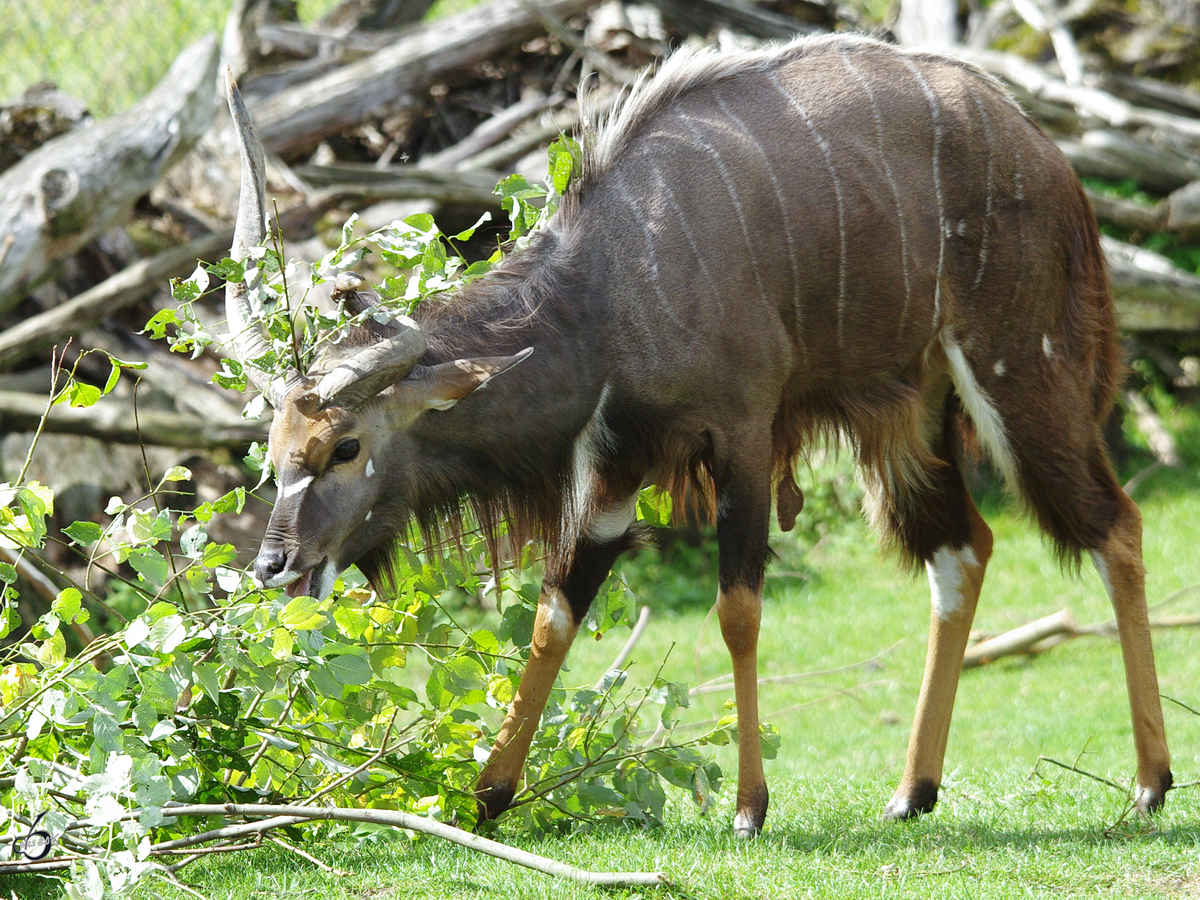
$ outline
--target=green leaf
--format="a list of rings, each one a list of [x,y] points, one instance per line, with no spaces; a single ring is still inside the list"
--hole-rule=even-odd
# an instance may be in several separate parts
[[[436,226],[434,218],[431,214],[425,213],[416,213],[405,218],[403,222],[419,232],[428,233],[436,230]]]
[[[14,584],[17,580],[18,574],[14,565],[6,562],[0,562],[0,582],[9,585]]]
[[[469,656],[461,656],[450,660],[439,668],[442,683],[453,695],[461,697],[472,691],[484,691],[487,687],[487,679],[485,670],[478,660]]]
[[[291,600],[278,615],[279,626],[292,630],[310,630],[322,626],[326,621],[326,615],[321,611],[319,601],[309,596],[301,596]]]
[[[349,606],[341,606],[333,610],[333,617],[338,629],[343,635],[351,640],[357,640],[361,638],[364,632],[372,623],[370,616],[361,608]]]
[[[121,365],[115,360],[110,359],[111,367],[110,374],[102,391],[102,394],[106,395],[114,389],[120,379],[121,371]]]
[[[237,551],[231,543],[210,543],[206,546],[200,563],[207,568],[214,568],[228,564],[236,559]]]
[[[245,266],[244,262],[234,260],[230,258],[225,258],[219,262],[210,264],[205,267],[208,272],[226,281],[245,282]]]
[[[90,616],[89,612],[81,606],[82,596],[80,591],[72,586],[60,592],[52,603],[52,611],[62,620],[68,624],[86,622]]]
[[[155,587],[161,587],[168,575],[169,566],[167,561],[162,554],[149,547],[136,547],[130,553],[128,561],[141,578]]]
[[[141,333],[148,333],[152,339],[161,339],[165,336],[167,325],[179,325],[177,310],[168,308],[159,311],[147,322]]]
[[[90,546],[98,542],[103,536],[103,529],[99,524],[88,521],[77,521],[63,529],[64,533],[76,543],[82,546]]]
[[[163,475],[160,484],[170,482],[174,482],[187,481],[192,479],[193,475],[192,471],[184,466],[173,466]]]
[[[90,384],[74,381],[69,388],[69,404],[73,407],[91,407],[102,397],[101,389]]]
[[[44,641],[37,647],[36,658],[45,668],[55,668],[65,662],[65,638],[61,630],[57,630],[50,638]]]
[[[372,674],[369,661],[361,648],[347,648],[346,652],[338,653],[336,646],[322,651],[322,656],[327,658],[325,667],[337,682],[344,685],[365,685],[371,680]]]

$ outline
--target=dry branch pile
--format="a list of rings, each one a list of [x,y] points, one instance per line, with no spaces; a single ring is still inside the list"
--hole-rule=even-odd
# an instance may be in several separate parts
[[[579,124],[578,87],[585,82],[601,106],[672,48],[688,40],[739,45],[834,29],[914,34],[999,76],[1064,149],[1082,174],[1135,182],[1151,203],[1089,191],[1099,215],[1130,240],[1105,240],[1123,324],[1182,373],[1160,336],[1200,331],[1200,279],[1137,243],[1153,232],[1186,242],[1200,236],[1200,94],[1178,84],[1200,75],[1200,27],[1188,4],[999,0],[960,21],[957,2],[927,21],[873,22],[862,5],[834,0],[654,0],[642,3],[587,0],[491,0],[457,16],[423,22],[429,0],[347,0],[319,24],[300,25],[288,1],[237,0],[221,42],[211,36],[185,51],[157,89],[129,112],[95,124],[72,100],[43,89],[0,108],[0,426],[5,432],[0,456],[8,467],[22,458],[50,387],[52,347],[68,358],[91,346],[148,363],[139,387],[88,411],[56,407],[45,425],[57,465],[30,472],[63,493],[73,478],[104,482],[84,493],[103,498],[143,479],[140,453],[102,475],[91,464],[62,462],[80,434],[116,443],[159,445],[148,462],[160,470],[196,451],[217,449],[213,477],[236,478],[236,450],[265,432],[265,423],[243,421],[229,397],[206,383],[216,357],[182,360],[136,334],[152,314],[170,302],[165,280],[191,273],[197,258],[214,261],[225,255],[237,181],[234,143],[214,88],[221,59],[236,71],[270,153],[269,189],[276,196],[289,255],[312,259],[326,250],[321,240],[354,211],[371,228],[416,211],[436,211],[448,233],[499,207],[491,186],[511,170],[540,178],[548,141]],[[64,521],[98,516],[98,507],[63,510]],[[222,312],[199,304],[201,314],[219,324]],[[499,227],[476,240],[494,243]]]

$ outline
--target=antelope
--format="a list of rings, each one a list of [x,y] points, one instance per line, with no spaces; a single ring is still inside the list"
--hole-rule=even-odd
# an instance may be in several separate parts
[[[763,827],[769,797],[760,752],[756,654],[772,498],[785,528],[803,502],[792,467],[821,438],[850,447],[855,456],[872,524],[911,567],[925,566],[932,595],[928,654],[902,778],[883,814],[898,821],[934,808],[963,654],[994,539],[963,483],[964,445],[977,445],[1024,503],[1068,567],[1090,556],[1115,607],[1132,715],[1139,810],[1156,811],[1172,783],[1144,595],[1140,512],[1117,483],[1100,433],[1120,374],[1117,327],[1094,217],[1067,160],[996,82],[969,64],[841,34],[737,53],[682,50],[639,84],[605,122],[586,125],[582,166],[556,215],[525,248],[450,298],[353,334],[309,372],[258,369],[266,346],[244,285],[228,284],[227,311],[236,351],[275,410],[269,441],[279,494],[252,571],[261,586],[324,598],[340,571],[356,563],[374,585],[385,584],[394,543],[412,518],[426,531],[455,527],[465,507],[489,530],[501,522],[545,546],[546,562],[527,668],[476,787],[481,817],[495,818],[511,803],[546,698],[586,611],[618,555],[637,542],[636,496],[647,483],[692,495],[715,520],[719,555],[718,620],[732,660],[739,741],[735,834],[750,837]],[[233,257],[241,260],[264,235],[262,148],[231,78],[230,99],[244,163]]]

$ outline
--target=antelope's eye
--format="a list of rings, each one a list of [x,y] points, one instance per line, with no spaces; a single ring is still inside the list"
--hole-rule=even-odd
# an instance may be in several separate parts
[[[331,458],[334,463],[342,463],[350,461],[357,457],[360,449],[360,445],[357,439],[350,438],[339,442],[334,449]]]

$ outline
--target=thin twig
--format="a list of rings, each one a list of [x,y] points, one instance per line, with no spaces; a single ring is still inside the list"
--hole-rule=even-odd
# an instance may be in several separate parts
[[[1124,786],[1105,778],[1083,770],[1073,765],[1066,764],[1049,757],[1043,756],[1039,756],[1039,762],[1046,762],[1104,784],[1116,790],[1127,793],[1128,789]]]
[[[337,869],[325,863],[301,849],[292,845],[278,837],[273,836],[268,836],[268,840],[303,858],[324,871],[340,876],[347,876],[353,873]]]

